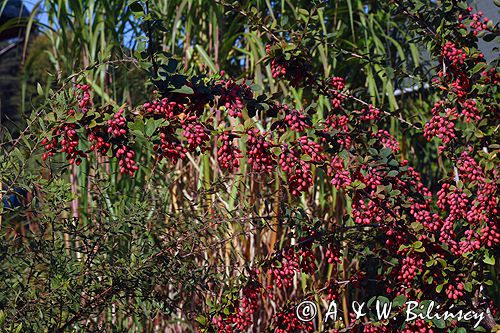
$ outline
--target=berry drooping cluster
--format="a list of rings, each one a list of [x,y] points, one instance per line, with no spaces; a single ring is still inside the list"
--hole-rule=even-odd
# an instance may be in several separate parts
[[[277,312],[273,317],[274,329],[273,333],[279,333],[302,332],[306,333],[309,332],[313,332],[313,321],[302,321],[297,317],[295,309],[291,309]]]
[[[244,83],[238,84],[232,80],[221,80],[219,83],[221,88],[220,89],[220,96],[218,102],[218,107],[224,107],[228,112],[229,116],[234,117],[242,117],[242,110],[245,108],[246,100],[249,100],[253,98],[253,93],[250,87]]]
[[[66,160],[68,160],[69,164],[81,165],[82,158],[86,158],[87,156],[82,150],[78,148],[79,144],[79,137],[76,131],[76,124],[68,123],[53,129],[51,138],[44,138],[42,141],[42,145],[44,145],[45,151],[42,155],[42,160],[45,161],[48,157],[52,157],[57,152],[61,152],[66,154]]]
[[[165,118],[166,119],[171,119],[185,111],[184,105],[175,101],[172,101],[167,98],[163,98],[160,100],[154,100],[143,104],[143,107],[146,114],[154,114]]]
[[[88,85],[84,84],[77,84],[76,87],[75,91],[73,93],[77,98],[79,111],[80,110],[82,113],[86,113],[88,110],[92,105],[92,99],[90,93],[90,88]]]
[[[363,108],[361,111],[357,112],[361,115],[359,117],[361,121],[376,121],[380,120],[380,117],[381,111],[377,108],[370,104],[367,110]]]
[[[463,64],[466,58],[466,53],[462,50],[457,48],[452,42],[448,41],[447,41],[443,47],[441,53],[442,58],[444,59],[456,67]]]
[[[287,176],[288,185],[293,196],[299,196],[303,192],[307,191],[308,188],[312,186],[312,181],[311,164],[301,159],[298,151],[291,148],[286,144],[284,144],[279,159],[279,164]]]
[[[300,258],[292,247],[284,249],[278,257],[276,261],[272,262],[269,270],[268,270],[274,283],[275,283],[278,288],[282,288],[283,287],[288,288],[292,286],[293,280],[296,275],[300,270]]]
[[[123,137],[125,137],[127,133],[126,120],[124,116],[123,117],[124,109],[120,109],[117,113],[114,114],[112,118],[110,118],[107,122],[108,127],[107,132],[111,135],[116,138]]]
[[[434,137],[438,137],[445,144],[447,144],[456,138],[455,128],[455,124],[456,108],[447,108],[443,111],[445,107],[445,103],[442,101],[440,101],[435,103],[435,104],[431,111],[432,115],[433,115],[429,122],[426,123],[424,127],[424,135],[429,141]]]
[[[379,139],[383,147],[388,148],[390,148],[394,153],[398,153],[400,151],[400,147],[399,143],[388,131],[384,130],[379,130],[378,132],[373,134],[373,135]]]
[[[182,160],[186,158],[187,150],[186,148],[175,135],[174,130],[169,126],[163,126],[159,128],[160,142],[154,145],[153,148],[157,156],[158,160],[167,159],[173,164],[177,164],[178,160]]]
[[[330,80],[330,84],[331,88],[329,91],[330,96],[330,100],[334,109],[339,108],[344,100],[345,99],[345,95],[343,93],[343,89],[344,91],[346,85],[345,83],[345,79],[340,77],[334,77]]]
[[[281,49],[277,49],[268,44],[266,47],[266,52],[270,59],[271,73],[274,79],[281,78],[289,81],[290,85],[294,87],[297,87],[306,82],[311,81],[310,64],[304,56],[290,53],[286,54],[286,51]]]
[[[209,135],[207,132],[207,130],[203,124],[197,121],[197,116],[193,115],[181,120],[181,123],[183,130],[182,134],[186,140],[188,150],[192,152],[196,150],[199,146],[202,152],[207,149],[207,145],[210,139]]]
[[[252,326],[253,322],[252,318],[258,307],[261,296],[261,284],[256,279],[257,275],[260,271],[256,270],[251,275],[247,283],[242,290],[242,297],[235,305],[236,309],[234,313],[232,313],[227,316],[220,315],[213,317],[212,321],[218,333],[224,333],[243,332],[248,330]]]
[[[341,188],[345,189],[346,187],[350,186],[352,182],[349,170],[345,169],[344,160],[338,156],[335,156],[331,161],[328,169],[327,170],[328,176],[332,177],[330,183],[338,190]]]
[[[481,118],[479,112],[476,105],[477,105],[475,101],[471,99],[467,99],[469,100],[466,100],[462,103],[460,103],[462,111],[462,115],[463,114],[465,118],[465,122],[472,122],[481,120]]]
[[[315,142],[310,140],[307,136],[303,136],[298,139],[298,142],[303,152],[304,153],[310,157],[310,161],[313,163],[321,163],[325,161],[326,157],[323,152],[323,149],[321,145]]]
[[[125,145],[123,145],[117,149],[115,155],[119,162],[119,169],[120,173],[124,174],[128,174],[133,177],[134,172],[138,170],[138,166],[135,163],[135,157],[136,153],[130,148]]]
[[[290,110],[288,106],[284,105],[281,111],[285,113],[284,120],[284,121],[292,131],[301,132],[305,131],[305,129],[311,127],[308,123],[307,116],[305,115],[301,112],[295,109]]]
[[[463,21],[467,20],[471,21],[467,24],[474,36],[476,36],[483,31],[489,30],[488,23],[491,21],[487,17],[483,17],[484,13],[480,11],[476,13],[472,13],[472,7],[468,7],[466,13],[459,14],[458,18],[459,28],[466,29],[467,27]]]
[[[421,271],[423,264],[423,259],[419,258],[413,254],[402,259],[401,263],[401,267],[398,273],[397,279],[408,287],[411,287],[413,281]]]
[[[250,129],[246,131],[247,135],[247,151],[248,163],[254,172],[258,172],[271,173],[277,165],[275,155],[271,152],[272,144],[266,139],[267,133],[265,132],[261,132],[257,129]]]
[[[243,157],[239,148],[233,144],[234,135],[228,132],[223,132],[219,137],[220,146],[217,152],[217,160],[220,167],[229,171],[229,172],[233,172],[234,170],[239,168],[240,163],[239,159]]]

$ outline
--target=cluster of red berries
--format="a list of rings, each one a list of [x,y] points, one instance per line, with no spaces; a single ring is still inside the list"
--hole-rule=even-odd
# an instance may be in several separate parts
[[[452,187],[449,183],[444,183],[440,189],[437,194],[437,205],[440,209],[448,211],[452,219],[456,219],[465,217],[469,200],[467,194],[463,190],[456,187]]]
[[[352,202],[352,215],[355,223],[360,224],[380,224],[384,221],[385,215],[382,209],[372,200],[367,200],[359,199]]]
[[[349,125],[349,119],[347,116],[343,115],[330,115],[326,118],[325,123],[325,129],[328,130],[332,131],[334,130],[338,130],[342,132],[347,133],[349,130],[348,123]]]
[[[219,107],[223,107],[227,110],[229,115],[233,117],[242,117],[242,110],[244,109],[246,101],[253,98],[253,93],[250,87],[244,83],[240,84],[235,83],[233,80],[222,80],[219,82],[221,86],[220,95],[218,103]]]
[[[226,169],[230,172],[233,172],[234,169],[238,169],[240,164],[240,160],[243,156],[239,148],[233,144],[233,135],[228,132],[225,132],[220,135],[218,139],[221,144],[217,151],[217,158],[220,168]]]
[[[185,106],[181,103],[175,102],[177,101],[172,101],[167,98],[164,98],[160,100],[154,100],[143,104],[143,107],[146,113],[150,113],[154,114],[159,115],[167,119],[171,119],[185,111]]]
[[[471,88],[471,82],[469,78],[467,77],[465,73],[458,73],[456,76],[455,80],[450,83],[452,90],[457,96],[460,99],[465,99],[469,93]]]
[[[323,153],[323,148],[319,144],[315,142],[310,140],[307,136],[303,136],[298,139],[298,142],[303,152],[310,157],[310,161],[313,163],[320,163],[324,161],[325,161],[326,157]]]
[[[153,148],[155,151],[159,160],[165,158],[170,160],[172,164],[176,164],[178,160],[182,160],[186,158],[187,150],[177,138],[174,134],[173,129],[169,126],[163,126],[159,128],[160,136],[160,143],[153,146]]]
[[[331,90],[329,90],[330,98],[332,105],[334,109],[340,108],[340,107],[342,103],[345,98],[345,94],[344,96],[343,91],[344,90],[346,85],[345,83],[345,79],[340,77],[333,77],[330,81]]]
[[[135,163],[135,157],[136,153],[130,148],[124,145],[117,149],[115,155],[119,162],[119,167],[120,173],[124,174],[128,174],[132,177],[137,169],[138,171],[138,167]]]
[[[460,298],[464,295],[464,285],[461,281],[460,283],[458,277],[456,277],[454,282],[457,284],[455,285],[451,283],[449,284],[448,285],[445,291],[446,295],[451,299],[456,300]]]
[[[325,121],[325,126],[324,133],[335,132],[334,136],[338,144],[348,149],[351,147],[352,139],[349,134],[349,118],[344,115],[329,115]],[[327,141],[324,137],[322,141]]]
[[[382,325],[378,325],[376,326],[371,323],[368,323],[363,325],[363,333],[386,333],[390,332],[390,330],[388,326]]]
[[[401,263],[401,267],[399,271],[397,276],[398,280],[402,282],[405,286],[410,287],[413,281],[421,271],[423,264],[423,259],[417,257],[413,255],[406,257],[402,259]]]
[[[298,257],[299,255],[300,261],[300,268],[301,272],[302,272],[309,275],[313,274],[317,270],[317,266],[315,261],[315,257],[313,252],[310,247],[309,247],[303,246],[305,247],[301,247],[297,252]]]
[[[410,213],[414,219],[425,227],[429,230],[434,232],[438,230],[442,224],[438,214],[431,212],[429,206],[429,199],[424,203],[415,202],[413,198],[410,207]]]
[[[465,122],[470,122],[482,120],[479,113],[479,111],[477,108],[477,102],[472,99],[468,99],[461,103],[462,113],[465,117]]]
[[[285,111],[284,121],[289,127],[292,130],[297,132],[301,132],[305,131],[305,129],[310,127],[308,123],[307,122],[307,116],[295,109],[289,109],[288,105],[284,105],[282,109],[281,109],[284,113]]]
[[[477,36],[481,31],[488,30],[488,23],[490,20],[486,17],[483,18],[483,14],[484,15],[482,11],[480,11],[471,15],[470,14],[472,11],[472,7],[468,7],[468,10],[467,8],[469,14],[460,14],[458,17],[459,28],[465,29],[466,27],[464,23],[462,22],[466,19],[470,19],[472,21],[468,24],[474,36]]]
[[[189,151],[195,151],[199,146],[203,152],[206,148],[206,143],[209,143],[210,138],[205,127],[201,123],[197,122],[197,117],[193,115],[181,120],[181,124],[183,129],[182,135],[185,137]]]
[[[498,225],[499,224],[493,224],[486,226],[480,230],[481,237],[480,238],[481,244],[485,244],[486,246],[491,248],[492,247],[497,245],[500,244],[500,231]]]
[[[456,136],[455,129],[455,124],[450,118],[436,115],[430,119],[430,121],[425,124],[424,129],[424,136],[430,141],[433,137],[437,137],[441,139],[444,144],[446,144],[453,140]]]
[[[462,254],[475,251],[480,249],[481,245],[480,241],[479,240],[479,236],[474,230],[470,229],[464,232],[466,239],[460,241],[459,246],[461,254]]]
[[[280,311],[275,314],[273,318],[273,322],[275,323],[275,328],[273,333],[279,333],[302,332],[313,332],[313,322],[311,321],[306,322],[301,320],[297,317],[295,309],[292,311]]]
[[[66,123],[52,131],[52,135],[51,139],[45,138],[41,141],[46,151],[42,154],[42,160],[45,161],[48,157],[52,157],[58,151],[62,152],[66,154],[66,159],[71,164],[81,165],[81,158],[86,158],[87,156],[82,150],[78,149],[79,141],[79,137],[76,131],[77,125],[73,123]]]
[[[287,60],[285,56],[281,54],[279,55],[273,55],[271,49],[271,45],[266,45],[266,53],[271,57],[272,57],[270,65],[271,65],[271,73],[274,78],[283,78],[289,81],[291,86],[296,87],[308,80],[310,80],[310,64],[302,57],[293,55]]]
[[[499,211],[498,204],[497,184],[490,182],[481,181],[478,185],[476,194],[476,198],[473,200],[469,210],[467,212],[467,218],[469,222],[473,224],[482,222],[493,223],[493,227],[495,222],[491,220],[489,216],[498,216]]]
[[[369,105],[368,109],[361,109],[363,110],[357,112],[361,113],[359,117],[361,121],[375,121],[380,119],[380,117],[381,111],[377,108],[372,105]]]
[[[259,129],[250,129],[246,131],[247,135],[247,151],[248,163],[254,172],[258,172],[271,173],[274,169],[276,165],[276,160],[275,155],[271,152],[272,144],[266,139],[267,133],[265,132],[261,133]]]
[[[285,63],[280,62],[276,59],[272,59],[271,62],[271,73],[273,78],[276,78],[283,77],[286,75],[287,71],[285,65]]]
[[[252,318],[254,313],[258,308],[258,301],[261,296],[261,285],[256,281],[251,279],[242,290],[243,296],[238,305],[235,313],[230,314],[225,318],[220,315],[212,318],[212,322],[215,326],[217,330],[217,333],[229,333],[246,331],[253,323]]]
[[[359,174],[357,178],[361,181],[366,185],[366,189],[372,197],[376,197],[376,193],[379,186],[383,184],[383,171],[376,167],[369,167],[364,164],[361,168],[366,174]]]
[[[388,131],[384,130],[380,130],[376,133],[372,133],[374,134],[372,135],[379,139],[384,148],[390,148],[395,154],[399,152],[400,151],[400,147],[399,143]]]
[[[77,97],[78,102],[78,106],[81,112],[85,113],[89,110],[88,109],[92,104],[92,99],[89,91],[90,87],[88,85],[76,84],[76,89],[74,93]]]
[[[485,70],[481,72],[481,75],[483,83],[486,84],[498,85],[500,82],[500,73],[499,73],[494,69],[496,68],[490,68],[489,70]]]
[[[345,189],[346,187],[350,186],[352,182],[349,170],[346,169],[344,165],[344,160],[338,156],[335,156],[331,161],[329,166],[327,170],[327,174],[331,177],[331,184],[338,190],[341,188]]]
[[[340,262],[341,255],[337,247],[330,245],[327,247],[327,251],[325,253],[325,258],[328,264],[336,264]]]
[[[458,167],[460,177],[461,177],[473,183],[483,181],[484,177],[484,173],[478,164],[473,157],[469,155],[472,151],[472,147],[469,146],[468,149],[464,150],[460,155],[457,161],[457,169]]]
[[[450,63],[455,67],[457,67],[463,64],[467,57],[464,51],[460,49],[457,48],[455,44],[449,41],[447,41],[443,47],[441,53],[442,58],[446,60]]]
[[[296,275],[300,270],[300,258],[292,247],[282,250],[280,257],[276,261],[271,263],[271,268],[267,271],[271,274],[271,278],[278,288],[282,288],[283,287],[288,288],[292,286],[293,280]]]
[[[112,118],[111,118],[107,121],[108,127],[107,132],[116,138],[123,137],[127,134],[127,125],[125,117],[123,116],[124,110],[125,109],[121,109],[116,113],[114,114]]]
[[[300,158],[298,151],[289,148],[285,143],[282,148],[282,152],[279,158],[279,164],[284,172],[286,173],[289,187],[293,196],[299,196],[301,192],[305,191],[312,186],[312,180],[311,165],[305,161]]]
[[[88,140],[91,144],[90,147],[90,151],[95,151],[102,155],[106,155],[109,150],[111,146],[111,143],[107,142],[103,135],[104,130],[103,130],[99,127],[95,127],[91,128],[87,128],[87,136]]]

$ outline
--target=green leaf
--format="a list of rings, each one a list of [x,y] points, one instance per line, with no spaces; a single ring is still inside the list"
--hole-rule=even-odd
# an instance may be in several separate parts
[[[483,262],[489,265],[495,265],[495,258],[494,256],[490,256],[489,253],[485,253],[484,256]]]
[[[136,13],[140,13],[140,12],[144,13],[144,10],[142,6],[139,1],[135,1],[130,4],[129,7],[130,8],[132,12]]]
[[[486,34],[483,38],[484,41],[489,42],[493,41],[497,36],[495,35],[497,34],[491,33],[490,34]]]
[[[446,327],[446,321],[445,323],[444,319],[440,318],[441,319],[434,318],[433,320],[432,318],[432,322],[437,328],[441,328],[441,329]]]
[[[55,113],[51,112],[47,114],[45,118],[46,118],[47,121],[51,122],[55,122],[56,120],[56,118]]]
[[[149,118],[146,122],[145,127],[145,131],[147,136],[152,136],[155,131],[162,125],[160,124],[164,121],[161,119],[156,120],[150,119]]]
[[[205,51],[202,46],[198,45],[195,46],[196,49],[202,57],[212,72],[216,73],[217,71],[216,67],[212,60],[211,59]]]
[[[181,87],[181,88],[173,90],[172,92],[184,94],[190,95],[194,94],[194,92],[192,88],[185,85]]]
[[[400,173],[396,170],[392,170],[388,172],[387,177],[394,177],[398,175]]]
[[[394,298],[392,303],[394,307],[399,307],[405,303],[407,299],[404,295],[398,295],[398,296]]]
[[[43,89],[40,83],[38,81],[37,83],[37,92],[39,96],[44,96],[45,94]]]

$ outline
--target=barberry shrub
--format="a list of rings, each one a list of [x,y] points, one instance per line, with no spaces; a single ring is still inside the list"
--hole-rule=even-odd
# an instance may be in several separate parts
[[[80,325],[90,327],[85,321],[119,298],[126,309],[132,298],[154,303],[157,318],[167,319],[175,310],[199,332],[310,332],[328,330],[338,332],[463,332],[475,330],[473,321],[436,320],[406,322],[400,314],[405,301],[437,301],[444,308],[470,309],[486,314],[481,329],[490,331],[495,324],[495,259],[500,243],[498,204],[498,72],[495,62],[489,64],[477,48],[477,37],[497,31],[487,18],[458,1],[445,1],[438,7],[404,1],[388,3],[386,9],[405,18],[434,61],[429,117],[420,123],[370,99],[370,92],[351,88],[349,74],[326,76],[314,71],[311,42],[323,38],[315,27],[319,16],[311,8],[308,20],[289,31],[255,25],[269,41],[262,62],[270,67],[273,79],[302,93],[292,97],[272,93],[249,80],[233,78],[224,71],[198,74],[183,73],[174,56],[160,52],[144,53],[140,61],[149,71],[154,89],[149,100],[136,105],[97,104],[90,86],[81,83],[56,92],[40,125],[40,163],[45,170],[63,172],[69,165],[71,172],[85,164],[97,189],[111,179],[130,184],[121,191],[131,191],[137,178],[149,193],[140,193],[133,200],[125,194],[113,203],[107,191],[92,199],[110,213],[108,225],[99,220],[104,216],[95,214],[87,226],[68,218],[59,231],[73,241],[58,244],[44,231],[57,229],[49,222],[66,211],[42,212],[39,239],[49,243],[49,250],[69,244],[80,249],[72,263],[97,260],[98,272],[89,264],[80,268],[81,280],[63,279],[76,273],[67,268],[60,280],[79,291],[50,328],[61,331]],[[409,133],[422,139],[420,144],[435,147],[443,178],[419,173],[399,140]],[[394,320],[378,322],[373,318],[355,319],[348,305],[351,300],[372,303],[376,297],[395,300]],[[322,304],[335,299],[342,310],[337,322],[301,321],[296,314],[296,306],[305,299]],[[89,242],[92,232],[107,237],[124,234],[116,239],[136,246],[114,255],[112,241],[98,259],[93,259],[96,244]],[[154,186],[168,176],[169,199],[180,195],[187,201],[170,213],[162,204],[162,191]],[[145,226],[142,234],[127,232],[142,221],[152,220],[166,219],[160,232]],[[66,190],[63,183],[57,194],[40,190],[41,206],[46,211],[48,203]],[[187,178],[181,170],[191,163],[196,164],[196,179]],[[226,6],[252,21],[259,19],[233,4]],[[107,276],[106,270],[113,270],[110,285],[93,282]],[[252,238],[247,247],[231,251],[245,237]],[[229,193],[231,200],[220,207],[220,193]],[[60,204],[75,203],[75,198],[65,195]],[[57,285],[49,284],[48,292],[57,292]],[[398,122],[398,132],[389,123]],[[179,300],[179,308],[168,303]],[[155,18],[144,15],[145,23]],[[254,203],[264,201],[261,210]],[[129,262],[127,256],[140,257]]]

